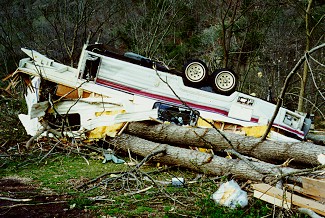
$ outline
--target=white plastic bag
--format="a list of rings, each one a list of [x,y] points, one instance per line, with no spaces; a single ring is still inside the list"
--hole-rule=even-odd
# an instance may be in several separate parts
[[[212,199],[218,204],[232,208],[236,208],[238,206],[243,207],[247,206],[248,202],[248,199],[247,194],[245,191],[241,190],[240,186],[233,180],[227,182],[222,184],[216,192],[212,195]]]

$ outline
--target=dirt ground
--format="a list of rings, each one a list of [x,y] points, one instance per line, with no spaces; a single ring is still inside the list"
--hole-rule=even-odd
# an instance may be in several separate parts
[[[65,195],[57,195],[53,193],[49,193],[43,190],[40,190],[34,185],[29,184],[22,179],[14,178],[2,178],[0,181],[0,217],[7,217],[5,218],[13,217],[17,218],[38,217],[92,217],[97,216],[90,211],[75,208],[71,209],[68,201],[73,197]],[[28,201],[14,201],[21,199],[28,199]]]

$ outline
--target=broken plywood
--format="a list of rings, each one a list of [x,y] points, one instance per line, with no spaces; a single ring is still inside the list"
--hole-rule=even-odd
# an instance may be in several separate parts
[[[85,98],[90,97],[91,92],[87,92],[82,90],[82,92],[78,89],[73,88],[60,84],[57,85],[56,95],[59,96],[64,97],[68,99],[78,99],[80,97]],[[79,95],[79,91],[80,93],[82,95]]]
[[[325,198],[325,180],[309,178],[307,177],[302,177],[302,185],[304,192],[310,195],[316,196],[321,198]]]
[[[263,194],[265,193],[255,190],[254,191],[254,197],[262,200],[282,208],[286,209],[290,209],[292,204],[290,203],[292,202],[285,201],[282,199],[277,198],[273,196],[267,195],[269,194]]]
[[[320,197],[308,194],[302,187],[291,184],[286,184],[286,187],[291,190],[295,192],[306,196],[307,197],[314,199],[321,202],[324,202],[324,199]]]
[[[273,198],[276,198],[292,204],[303,208],[307,208],[313,210],[313,211],[322,215],[325,215],[325,205],[313,200],[296,195],[286,191],[284,191],[275,187],[273,187],[267,184],[253,184],[253,189],[268,196],[261,200],[264,200],[268,202],[273,204]]]

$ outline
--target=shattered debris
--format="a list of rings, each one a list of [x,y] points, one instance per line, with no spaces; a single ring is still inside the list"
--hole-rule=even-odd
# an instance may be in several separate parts
[[[306,208],[310,209],[315,212],[322,215],[325,215],[325,204],[322,203],[318,201],[310,199],[309,197],[302,197],[297,194],[290,193],[289,191],[284,190],[274,187],[271,186],[267,184],[255,184],[253,185],[254,193],[254,197],[258,198],[267,202],[275,205],[282,208],[289,209],[294,205],[302,208]]]
[[[185,181],[184,178],[179,177],[175,177],[173,178],[172,179],[171,184],[176,187],[183,187],[185,185]]]
[[[109,149],[108,148],[105,152],[104,150],[104,159],[102,163],[107,163],[108,161],[112,161],[117,164],[125,163],[125,161],[116,157],[113,150]]]

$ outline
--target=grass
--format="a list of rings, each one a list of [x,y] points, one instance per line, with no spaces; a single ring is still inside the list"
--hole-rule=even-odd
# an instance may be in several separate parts
[[[95,211],[98,216],[137,217],[178,217],[182,216],[197,217],[257,217],[272,216],[273,206],[252,198],[250,198],[248,207],[241,209],[231,209],[216,205],[209,197],[218,189],[220,181],[203,181],[185,186],[180,188],[171,186],[154,187],[145,192],[129,195],[127,194],[137,189],[142,189],[153,184],[146,182],[141,182],[138,186],[134,185],[135,181],[130,180],[128,185],[122,186],[122,180],[117,180],[93,190],[89,191],[76,190],[74,187],[78,184],[94,178],[104,173],[122,171],[126,171],[130,168],[123,164],[118,164],[110,163],[102,164],[101,160],[93,159],[88,159],[88,163],[83,157],[77,155],[61,153],[49,156],[40,163],[38,155],[34,158],[29,157],[30,161],[25,162],[21,159],[14,159],[5,165],[0,172],[0,177],[15,176],[31,178],[34,184],[38,186],[40,190],[45,189],[50,189],[59,194],[67,194],[73,197],[69,201],[69,205],[75,208],[91,210]],[[172,177],[177,176],[185,178],[185,181],[192,180],[196,175],[181,169],[175,168],[150,175],[156,179],[170,181]],[[154,165],[147,165],[140,169],[148,172],[156,169]],[[104,196],[105,200],[101,201],[94,201],[89,199],[89,197]],[[302,216],[291,214],[293,218]],[[139,179],[144,177],[138,175]]]
[[[90,159],[86,163],[85,159],[80,156],[74,155],[68,155],[64,154],[58,154],[46,159],[41,162],[38,162],[38,158],[36,157],[37,162],[29,162],[25,163],[18,160],[15,162],[8,163],[7,167],[1,171],[0,176],[10,175],[13,171],[17,175],[23,177],[28,177],[41,184],[42,186],[50,188],[54,190],[59,193],[65,192],[72,189],[73,183],[87,179],[91,179],[104,173],[125,170],[128,168],[124,165],[102,164],[100,160],[96,160]]]

